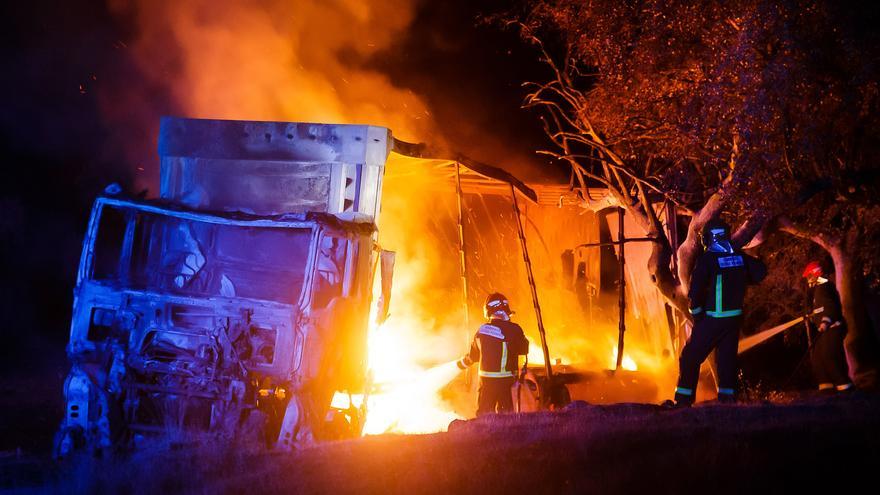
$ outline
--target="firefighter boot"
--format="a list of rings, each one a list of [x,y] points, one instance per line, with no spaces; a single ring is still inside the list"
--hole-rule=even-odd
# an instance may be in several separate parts
[[[667,400],[660,404],[661,409],[668,410],[683,409],[691,406],[691,404],[686,402],[677,402],[673,400]]]
[[[665,409],[677,409],[690,407],[693,403],[693,394],[682,393],[680,387],[676,392],[674,400],[667,400],[661,404],[661,407]]]
[[[718,403],[725,404],[732,404],[736,403],[736,396],[732,389],[723,389],[718,391],[717,399]],[[731,390],[728,393],[727,390]]]
[[[678,386],[675,392],[674,400],[677,407],[690,407],[694,402],[694,390],[689,388]]]

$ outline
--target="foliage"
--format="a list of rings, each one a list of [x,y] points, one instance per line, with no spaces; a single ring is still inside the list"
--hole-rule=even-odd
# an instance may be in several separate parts
[[[769,231],[782,218],[788,231],[809,239],[854,237],[844,248],[866,254],[877,229],[871,221],[877,198],[878,111],[878,36],[873,28],[880,16],[880,9],[863,10],[829,1],[770,2],[763,0],[704,1],[618,0],[535,0],[526,14],[514,21],[525,39],[539,46],[552,75],[546,82],[532,83],[524,106],[544,109],[545,130],[555,146],[546,153],[569,164],[577,187],[604,186],[658,241],[649,267],[662,293],[679,308],[697,248],[696,233],[704,222],[723,213],[741,225],[734,236],[735,245],[746,245],[762,229]],[[678,250],[680,264],[677,278],[668,268],[672,248],[651,205],[666,199],[691,218],[687,238]]]
[[[729,193],[739,198],[730,204],[742,218],[759,207],[778,213],[792,198],[824,189],[849,190],[855,180],[876,162],[878,84],[876,60],[877,37],[867,19],[877,19],[877,12],[863,13],[830,2],[694,1],[545,0],[536,2],[522,25],[524,35],[533,41],[553,35],[560,39],[563,55],[546,59],[557,72],[549,84],[538,85],[526,104],[546,107],[551,130],[596,131],[605,146],[625,161],[626,171],[682,204],[697,208],[730,177]],[[605,150],[576,137],[551,133],[564,150],[560,157],[602,156]]]

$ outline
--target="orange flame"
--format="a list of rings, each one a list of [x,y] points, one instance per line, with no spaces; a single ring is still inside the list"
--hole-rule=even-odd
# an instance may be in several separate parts
[[[442,146],[443,136],[432,120],[427,104],[411,92],[393,85],[385,75],[369,69],[365,61],[382,53],[411,24],[415,9],[413,0],[361,1],[357,0],[242,1],[155,2],[148,0],[110,0],[116,10],[137,20],[141,34],[130,46],[150,84],[167,87],[185,115],[192,117],[372,124],[386,126],[408,141],[426,141]],[[390,318],[384,325],[370,330],[370,365],[379,391],[369,397],[366,433],[439,431],[445,429],[450,420],[474,410],[457,409],[440,397],[440,391],[459,374],[449,363],[464,352],[477,323],[465,328],[454,234],[454,190],[425,175],[423,164],[392,155],[386,167],[390,175],[384,185],[382,212],[379,219],[380,245],[397,253]],[[579,304],[571,291],[562,288],[552,267],[557,266],[559,253],[537,243],[527,226],[531,253],[539,270],[539,291],[545,314],[551,358],[567,363],[584,363],[596,369],[606,368],[615,348],[604,341],[611,331],[588,322],[574,310]],[[524,276],[503,281],[507,291],[517,294],[517,317],[532,342],[530,360],[533,365],[543,362]],[[638,339],[627,340],[626,364],[656,371],[666,367],[653,353],[640,351]],[[554,248],[574,246],[573,229],[566,227],[550,243]],[[512,249],[487,255],[510,257],[512,266],[521,260],[516,243]],[[498,234],[509,239],[516,239],[513,231]],[[546,234],[553,220],[540,228]],[[511,277],[523,273],[511,269]]]

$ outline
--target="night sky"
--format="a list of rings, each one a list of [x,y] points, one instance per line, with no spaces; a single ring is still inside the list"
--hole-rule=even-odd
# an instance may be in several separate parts
[[[0,225],[3,237],[2,336],[0,370],[12,370],[24,363],[51,363],[52,367],[63,367],[63,347],[67,337],[74,279],[88,212],[95,195],[112,181],[135,188],[137,170],[158,168],[154,139],[160,114],[181,115],[180,107],[162,84],[153,84],[136,62],[130,48],[138,29],[136,21],[108,8],[105,2],[80,0],[60,2],[39,0],[5,4],[2,55],[0,138],[4,161]],[[461,152],[511,169],[529,179],[565,180],[565,171],[543,163],[533,152],[547,145],[536,116],[518,108],[524,94],[521,82],[547,77],[534,49],[523,44],[514,32],[481,22],[482,16],[509,9],[511,1],[459,1],[418,3],[410,29],[395,39],[390,48],[359,64],[387,75],[395,86],[407,88],[427,103],[447,140]],[[504,157],[488,156],[482,144],[484,139],[503,144]],[[126,90],[136,84],[142,101],[132,105]]]

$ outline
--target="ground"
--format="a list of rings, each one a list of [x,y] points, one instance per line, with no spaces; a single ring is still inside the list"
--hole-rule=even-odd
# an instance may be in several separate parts
[[[734,405],[705,404],[689,409],[666,411],[646,403],[599,406],[576,404],[563,411],[491,417],[452,424],[449,432],[429,435],[382,435],[347,441],[324,443],[288,454],[207,441],[161,443],[121,459],[74,459],[58,464],[38,455],[9,453],[0,460],[0,487],[39,492],[148,493],[401,493],[771,493],[813,492],[825,484],[839,490],[860,485],[873,494],[880,457],[880,396],[857,394],[844,397],[808,398],[782,403],[757,403]]]

